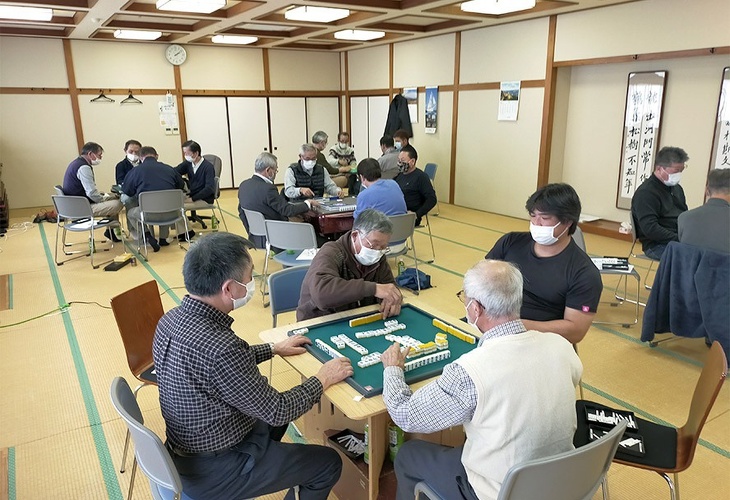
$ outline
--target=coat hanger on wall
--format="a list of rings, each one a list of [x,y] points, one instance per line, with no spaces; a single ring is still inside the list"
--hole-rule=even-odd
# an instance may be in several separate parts
[[[90,100],[90,102],[115,102],[115,100],[108,97],[104,94],[103,90],[100,90],[100,95]]]
[[[143,102],[135,97],[134,97],[131,89],[130,88],[128,97],[124,99],[119,103],[122,104],[143,104]]]

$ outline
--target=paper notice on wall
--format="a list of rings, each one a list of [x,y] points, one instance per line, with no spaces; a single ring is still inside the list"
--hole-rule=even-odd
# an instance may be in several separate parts
[[[168,94],[165,101],[159,101],[158,105],[160,120],[160,124],[165,130],[166,135],[179,135],[179,121],[176,103],[171,94]]]
[[[425,134],[435,134],[437,127],[438,103],[438,87],[425,87],[425,100],[426,104],[425,115]]]
[[[520,90],[520,81],[515,81],[513,82],[501,82],[500,85],[498,120],[503,121],[516,121],[518,114]]]
[[[416,86],[412,88],[404,88],[402,94],[406,99],[408,103],[408,107],[411,123],[418,123],[418,90]]]

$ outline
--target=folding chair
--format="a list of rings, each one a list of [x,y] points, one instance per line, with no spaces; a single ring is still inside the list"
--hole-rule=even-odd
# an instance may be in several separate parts
[[[144,228],[146,225],[169,226],[174,225],[181,220],[185,228],[185,238],[188,244],[190,244],[189,231],[185,214],[184,204],[185,196],[182,190],[176,189],[170,190],[150,191],[144,192],[139,194],[138,198],[140,213],[140,220],[138,223],[138,232],[142,237],[142,247],[144,247],[143,259],[148,260],[148,254],[146,246],[147,242]],[[181,249],[185,249],[180,241],[178,239],[178,245]],[[137,251],[141,253],[139,244]]]
[[[202,210],[211,210],[215,215],[215,210],[218,210],[220,217],[220,222],[222,222],[226,231],[228,231],[225,218],[219,202],[220,190],[219,184],[222,170],[222,159],[216,155],[211,154],[207,154],[202,156],[213,164],[215,173],[215,191],[214,202],[205,207],[198,207],[191,211],[189,219],[192,222],[199,222],[204,230],[208,228],[203,220],[210,220],[211,217],[197,215],[197,211]]]
[[[304,250],[313,249],[317,249],[317,241],[314,229],[311,224],[284,221],[266,220],[265,222],[268,241],[270,247],[286,250],[274,255],[273,259],[285,267],[305,266],[309,266],[312,260],[296,260]]]
[[[261,279],[261,283],[262,303],[267,306],[265,302],[267,282],[266,278],[268,274],[268,264],[271,251],[271,247],[269,243],[266,228],[266,221],[264,217],[260,212],[244,209],[244,214],[248,223],[248,229],[249,237],[256,236],[263,237],[265,240],[265,252],[263,273]]]
[[[120,294],[111,299],[111,306],[124,346],[129,368],[136,379],[141,382],[135,389],[133,394],[135,399],[139,390],[146,386],[157,386],[157,380],[152,353],[153,340],[157,324],[164,313],[158,287],[156,281],[152,280]],[[120,472],[124,474],[130,437],[127,431],[121,464]],[[129,492],[131,497],[134,482],[132,478]]]
[[[530,499],[553,500],[590,500],[599,487],[603,485],[603,496],[606,500],[608,493],[605,477],[627,426],[626,422],[621,422],[604,436],[582,447],[549,457],[532,460],[512,466],[503,479],[497,500],[521,500]],[[423,481],[416,485],[414,493],[415,499],[419,500],[419,494],[425,494],[432,500],[439,500],[443,498]]]
[[[429,178],[433,186],[435,180],[436,173],[437,171],[438,165],[434,163],[427,163],[424,167],[423,171]],[[440,211],[440,207],[437,201],[436,210],[433,216],[438,216]]]
[[[413,251],[413,257],[415,264],[415,268],[418,275],[418,261],[415,244],[414,236],[416,215],[412,211],[402,215],[388,216],[393,226],[392,234],[390,239],[394,241],[402,241],[410,239],[410,244]],[[394,258],[408,253],[408,246],[406,245],[399,251],[386,254],[387,258]],[[418,296],[420,292],[420,280],[417,280],[417,290],[412,292]]]
[[[69,261],[89,254],[92,267],[97,269],[113,259],[97,264],[94,263],[94,258],[97,248],[94,238],[94,231],[98,229],[110,229],[121,227],[119,221],[108,218],[94,219],[90,202],[86,197],[80,196],[53,195],[52,199],[57,215],[54,259],[56,264],[60,266]],[[67,251],[66,248],[73,245],[66,242],[67,232],[89,232],[88,245],[87,250]],[[58,258],[58,240],[60,231],[63,235],[61,239],[64,255],[80,254],[75,257],[60,262]],[[100,250],[107,251],[113,248],[113,240],[108,240],[109,246]],[[124,247],[123,233],[122,234],[122,244]]]
[[[183,493],[181,480],[172,459],[164,445],[158,436],[144,425],[144,419],[136,400],[126,380],[117,376],[112,382],[110,390],[110,395],[113,406],[125,423],[134,440],[135,446],[135,461],[133,465],[128,500],[131,500],[137,464],[149,479],[152,495],[155,500],[166,500],[172,498],[176,500],[193,500]]]
[[[693,394],[686,423],[680,428],[659,424],[636,417],[640,434],[643,438],[646,454],[641,457],[624,453],[620,450],[616,453],[615,462],[620,464],[656,472],[667,482],[672,500],[679,500],[679,473],[685,470],[691,465],[700,434],[725,379],[727,372],[727,362],[725,354],[719,342],[715,341],[711,347]],[[574,440],[575,446],[581,446],[588,441],[588,428],[585,415],[585,405],[590,404],[599,408],[608,408],[600,404],[579,399],[576,404],[578,427]],[[673,473],[674,481],[669,477],[668,473]]]
[[[648,277],[651,271],[654,264],[659,262],[659,260],[650,257],[643,253],[635,253],[635,246],[637,242],[637,222],[632,212],[631,217],[631,227],[632,245],[630,251],[630,256],[636,258],[649,261],[649,266],[647,270],[646,274],[644,278],[644,288],[651,291],[651,287],[648,283]]]

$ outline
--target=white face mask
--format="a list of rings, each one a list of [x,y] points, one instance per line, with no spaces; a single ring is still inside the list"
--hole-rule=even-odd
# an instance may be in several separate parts
[[[399,141],[395,141],[394,144],[394,148],[395,146],[396,150],[400,150],[402,147],[402,143]]]
[[[476,323],[477,319],[475,319],[473,323],[469,318],[469,307],[473,301],[474,300],[470,300],[465,307],[467,323],[474,328],[480,333],[483,333],[479,329]]]
[[[369,248],[364,245],[362,237],[358,236],[360,240],[361,249],[355,256],[359,263],[365,266],[370,266],[380,261],[384,253],[382,250],[378,250]]]
[[[311,172],[316,164],[316,160],[302,160],[302,165],[304,169]]]
[[[192,163],[194,159],[193,158],[192,156],[187,155],[183,158],[187,161]]]
[[[682,172],[675,172],[677,173],[668,174],[668,177],[666,181],[662,182],[667,186],[671,187],[677,185],[680,181],[682,176]]]
[[[102,160],[102,159],[95,154],[94,153],[95,159],[91,160],[91,165],[95,166],[100,164]]]
[[[126,156],[129,161],[136,164],[137,163],[139,162],[139,156],[136,154],[131,153],[127,153]]]
[[[232,299],[233,303],[233,308],[234,310],[244,306],[252,299],[255,293],[255,282],[253,277],[250,282],[246,284],[241,283],[236,280],[233,280],[237,283],[245,287],[247,292],[245,296],[237,299],[235,298]]]
[[[557,237],[553,236],[554,230],[562,223],[560,222],[554,226],[540,226],[536,225],[531,222],[530,225],[530,232],[533,239],[536,243],[547,246],[555,244],[568,228],[567,228]]]
[[[348,143],[344,142],[339,142],[339,147],[342,149],[346,149],[348,147]]]

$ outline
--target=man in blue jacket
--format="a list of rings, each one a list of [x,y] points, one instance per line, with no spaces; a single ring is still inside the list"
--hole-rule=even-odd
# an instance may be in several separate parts
[[[197,142],[190,140],[182,144],[182,149],[185,160],[174,169],[182,176],[186,177],[189,191],[186,198],[185,209],[194,211],[197,208],[206,208],[214,202],[216,193],[215,186],[215,181],[216,173],[213,164],[203,157],[201,147]],[[185,234],[177,236],[181,240],[185,240]],[[191,230],[189,236],[191,239],[195,233]]]

